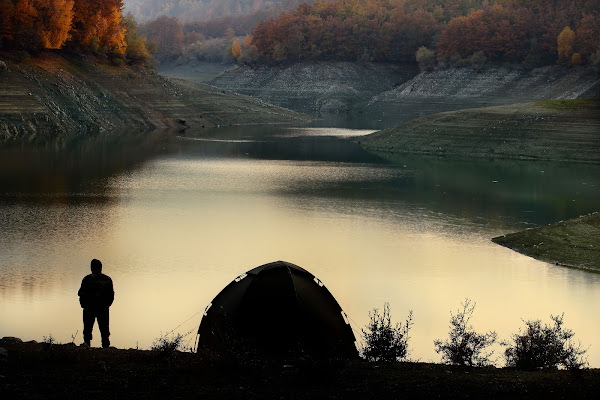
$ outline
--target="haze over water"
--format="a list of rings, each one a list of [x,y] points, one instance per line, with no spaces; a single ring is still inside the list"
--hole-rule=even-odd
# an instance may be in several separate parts
[[[111,309],[111,341],[117,348],[150,347],[152,340],[173,329],[187,335],[185,342],[191,345],[203,310],[223,287],[237,276],[258,265],[277,260],[290,261],[310,271],[326,285],[349,316],[357,339],[368,320],[368,311],[389,301],[394,321],[403,321],[412,309],[415,321],[409,344],[412,359],[439,362],[432,340],[447,337],[450,311],[455,311],[466,296],[477,303],[473,324],[478,331],[495,330],[503,340],[523,327],[522,318],[549,321],[550,314],[565,314],[565,324],[589,350],[590,366],[600,367],[599,317],[600,274],[552,265],[526,257],[490,242],[491,237],[596,211],[600,194],[600,167],[559,163],[488,160],[470,161],[401,155],[394,163],[386,161],[341,137],[363,135],[370,131],[325,128],[239,127],[176,136],[167,133],[108,135],[88,140],[59,140],[33,146],[11,146],[0,149],[0,335],[39,340],[50,334],[60,342],[82,342],[82,323],[77,291],[92,258],[99,258],[115,286],[115,302]],[[100,345],[96,326],[92,345]]]

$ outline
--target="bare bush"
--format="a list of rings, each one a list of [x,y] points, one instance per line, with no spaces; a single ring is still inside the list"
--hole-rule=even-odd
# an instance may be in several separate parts
[[[407,359],[409,354],[408,349],[409,332],[412,325],[412,312],[411,310],[404,324],[400,323],[392,325],[389,303],[384,303],[383,314],[380,314],[378,309],[374,309],[369,313],[370,321],[368,325],[362,331],[365,342],[362,352],[363,356],[367,361],[382,362],[393,362]]]
[[[171,355],[175,353],[175,351],[180,351],[182,344],[182,340],[184,336],[180,334],[175,335],[170,337],[167,335],[162,336],[154,340],[150,350],[159,352],[165,355]]]
[[[507,366],[525,370],[565,368],[571,370],[579,369],[587,366],[587,360],[583,357],[588,349],[583,349],[580,341],[576,344],[572,343],[572,339],[575,335],[572,330],[563,328],[564,313],[560,316],[551,316],[552,324],[544,324],[539,320],[532,320],[524,321],[526,325],[526,330],[512,336],[512,342],[506,342],[502,344],[508,346],[505,352]]]
[[[476,304],[468,298],[464,300],[456,314],[451,313],[449,339],[443,341],[438,339],[434,341],[435,350],[438,354],[441,353],[443,362],[453,365],[474,366],[483,366],[491,364],[490,358],[494,351],[486,351],[489,347],[495,343],[497,336],[496,332],[492,331],[484,334],[477,333],[469,322],[473,314]]]

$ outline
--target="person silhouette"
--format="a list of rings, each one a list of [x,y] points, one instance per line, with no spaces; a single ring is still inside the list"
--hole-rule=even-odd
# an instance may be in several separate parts
[[[112,304],[114,300],[114,293],[112,279],[106,275],[102,274],[102,263],[96,259],[91,260],[91,273],[83,278],[78,294],[81,307],[83,308],[83,323],[84,327],[83,331],[84,341],[83,345],[90,346],[92,338],[92,331],[96,319],[98,320],[98,324],[102,339],[102,347],[106,348],[110,346],[109,335],[109,308]]]

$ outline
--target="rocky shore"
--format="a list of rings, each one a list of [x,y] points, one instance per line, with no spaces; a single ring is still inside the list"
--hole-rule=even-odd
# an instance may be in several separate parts
[[[214,399],[246,398],[251,399],[312,399],[319,398],[352,399],[444,398],[449,399],[481,398],[494,399],[559,399],[564,398],[595,399],[600,389],[600,370],[594,369],[574,372],[553,370],[524,372],[511,369],[483,368],[466,368],[413,362],[388,365],[368,363],[361,360],[348,361],[274,360],[228,359],[192,353],[90,348],[67,344],[25,342],[15,338],[2,338],[0,342],[0,392],[5,399],[165,399],[209,398]]]
[[[5,52],[0,55],[0,140],[5,140],[13,138],[41,135],[76,134],[124,129],[181,128],[198,128],[240,124],[305,122],[309,117],[248,97],[198,83],[164,77],[149,69],[117,65],[94,57],[52,52],[45,52],[20,61],[15,60],[15,54]]]

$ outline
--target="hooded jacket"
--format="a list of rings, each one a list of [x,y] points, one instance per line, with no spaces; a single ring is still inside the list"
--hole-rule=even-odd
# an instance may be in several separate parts
[[[81,287],[78,292],[80,303],[82,308],[97,308],[95,309],[109,308],[112,304],[114,300],[114,295],[113,284],[111,278],[101,273],[96,274],[90,274],[84,277],[81,284]]]

